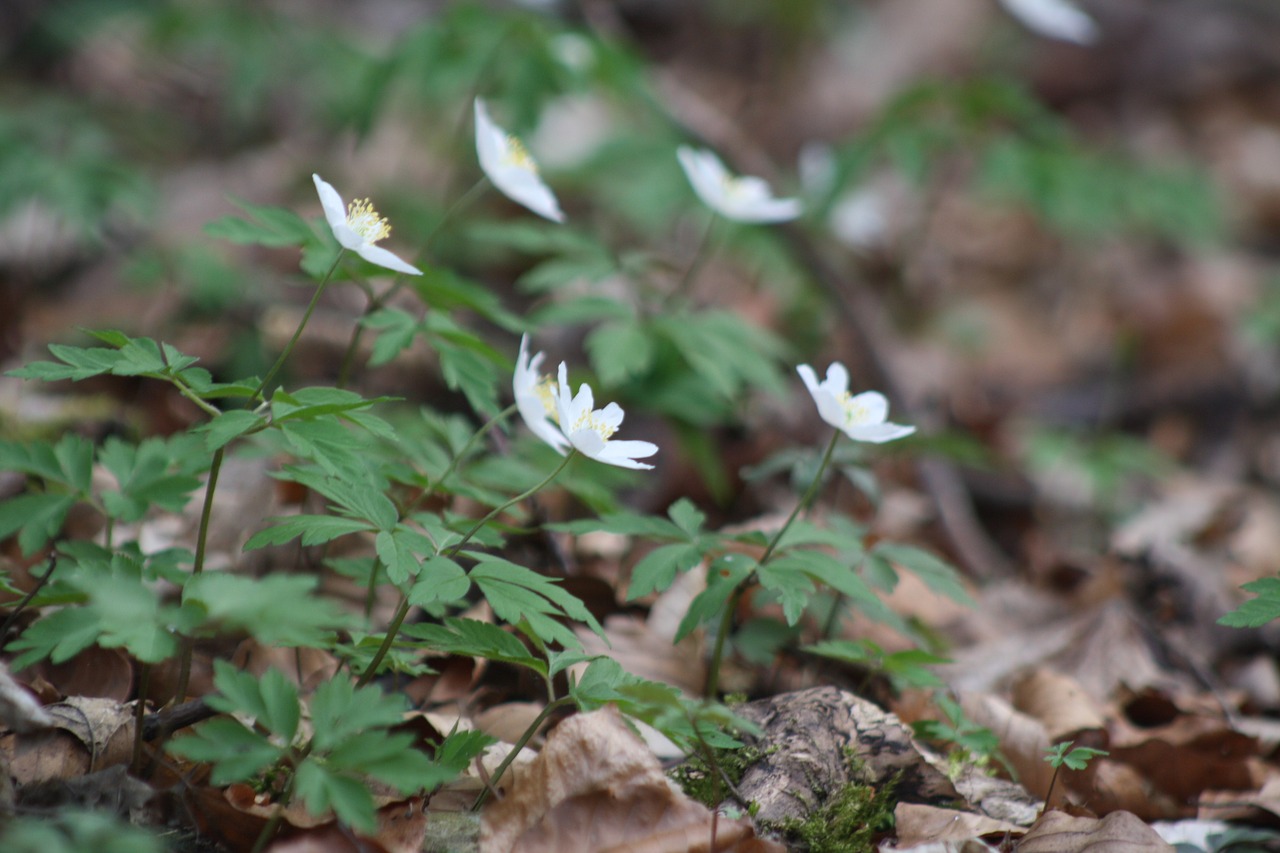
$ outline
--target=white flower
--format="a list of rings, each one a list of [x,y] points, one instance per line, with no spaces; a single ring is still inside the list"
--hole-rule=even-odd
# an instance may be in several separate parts
[[[1006,11],[1035,33],[1050,38],[1086,45],[1094,43],[1100,35],[1095,21],[1086,13],[1067,0],[1000,0]]]
[[[579,452],[593,459],[616,466],[637,469],[652,469],[652,465],[634,461],[655,454],[658,450],[657,445],[644,441],[610,441],[611,437],[624,420],[624,411],[617,403],[610,403],[603,409],[595,410],[592,391],[585,383],[581,385],[576,396],[571,396],[566,365],[562,362],[559,367],[557,395],[557,406],[560,428],[571,445]]]
[[[696,193],[705,204],[728,219],[749,223],[771,223],[794,219],[802,213],[802,202],[793,198],[775,199],[768,185],[763,179],[752,176],[733,176],[714,153],[706,149],[696,150],[688,146],[681,146],[677,152],[678,159]]]
[[[845,367],[837,361],[829,366],[825,380],[819,383],[811,366],[801,364],[797,369],[815,402],[823,420],[855,440],[876,443],[882,443],[910,435],[916,428],[887,422],[888,402],[881,393],[870,391],[851,396],[848,390],[849,376]]]
[[[555,421],[558,416],[556,403],[557,389],[555,379],[547,374],[539,374],[538,369],[545,355],[540,351],[530,358],[528,352],[528,335],[522,338],[513,379],[513,392],[518,411],[530,430],[538,437],[563,455],[570,443],[559,429]]]
[[[313,179],[320,198],[326,219],[336,239],[343,248],[353,251],[366,260],[383,267],[407,274],[422,275],[421,271],[407,263],[391,252],[374,244],[389,235],[391,229],[385,218],[381,217],[367,199],[353,201],[349,206],[345,206],[336,190],[317,174],[313,174]]]
[[[553,193],[539,177],[537,166],[519,139],[508,134],[491,120],[483,100],[476,98],[474,106],[477,155],[483,172],[503,194],[537,214],[555,222],[563,222],[565,218]]]

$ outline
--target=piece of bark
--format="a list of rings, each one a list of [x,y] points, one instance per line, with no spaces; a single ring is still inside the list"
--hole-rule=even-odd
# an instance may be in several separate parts
[[[913,739],[909,728],[896,717],[870,702],[835,687],[818,687],[737,706],[734,712],[758,725],[764,731],[760,738],[748,738],[764,755],[746,771],[737,789],[746,801],[758,804],[757,819],[767,825],[791,818],[804,820],[830,796],[850,784],[882,785],[895,780],[894,797],[899,801],[931,804],[954,803],[960,796],[945,774],[933,766]]]

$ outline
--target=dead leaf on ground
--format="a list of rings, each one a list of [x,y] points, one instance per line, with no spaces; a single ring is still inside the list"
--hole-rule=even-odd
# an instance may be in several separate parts
[[[53,720],[53,728],[21,736],[10,734],[0,740],[0,752],[7,762],[10,774],[19,786],[51,780],[70,778],[128,762],[132,756],[133,730],[133,703],[123,705],[110,699],[72,697],[63,702],[48,706],[44,709]]]
[[[784,853],[783,846],[756,839],[749,821],[714,817],[708,809],[688,799],[668,782],[656,758],[624,723],[613,706],[569,718],[552,731],[542,751],[527,769],[517,771],[506,787],[508,794],[485,811],[482,822],[480,853],[563,853],[570,850],[622,850],[652,853],[668,851],[718,851]],[[716,829],[715,845],[711,843],[713,824]]]
[[[78,696],[110,699],[118,703],[128,700],[133,695],[134,673],[134,663],[128,654],[121,648],[105,649],[96,645],[92,645],[60,664],[43,662],[25,671],[38,673],[57,688],[63,696]]]
[[[1025,827],[977,814],[921,804],[899,803],[895,809],[895,824],[898,848],[905,848],[932,842],[962,842],[982,836],[998,833],[1020,834],[1026,831]]]
[[[1139,853],[1175,850],[1148,825],[1129,812],[1115,812],[1101,819],[1085,817],[1074,817],[1059,811],[1049,811],[1018,844],[1018,853],[1112,853]]]

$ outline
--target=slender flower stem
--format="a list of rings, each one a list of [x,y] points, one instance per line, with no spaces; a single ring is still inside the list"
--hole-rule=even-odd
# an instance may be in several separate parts
[[[700,238],[696,252],[680,281],[668,297],[667,302],[679,297],[687,297],[698,274],[709,258],[714,254],[712,250],[712,236],[715,230],[717,219],[716,213],[711,212],[706,226]]]
[[[296,344],[316,307],[323,292],[337,268],[346,251],[341,247],[331,266],[317,286],[310,302],[299,324],[292,337],[250,398],[250,401],[260,397],[288,358]]]
[[[511,506],[528,498],[551,483],[567,466],[572,458],[576,455],[576,451],[571,451],[553,472],[537,484],[495,508],[474,525],[458,542],[450,546],[442,552],[442,556],[453,557],[490,521]],[[401,602],[382,642],[369,665],[357,681],[357,686],[365,686],[371,681],[388,653],[395,640],[411,606],[408,593],[404,592],[401,597]]]
[[[495,770],[490,780],[490,787],[495,786],[510,765],[537,731],[554,711],[573,702],[569,697],[563,697],[548,704],[525,731],[502,762]],[[477,811],[484,804],[489,792],[489,787],[481,790],[475,802],[472,806],[472,811]]]
[[[703,693],[709,698],[714,698],[719,685],[719,677],[725,642],[732,629],[737,608],[754,572],[737,585],[726,604],[715,640]],[[816,496],[821,485],[824,473],[829,463],[841,433],[837,430],[832,435],[813,480],[780,529],[775,533],[758,562],[759,567],[766,564],[789,529],[802,511],[806,510]]]

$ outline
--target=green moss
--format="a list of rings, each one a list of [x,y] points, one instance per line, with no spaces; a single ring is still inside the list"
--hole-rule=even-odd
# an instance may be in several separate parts
[[[684,763],[670,772],[670,776],[690,798],[713,810],[731,794],[723,781],[727,779],[735,786],[740,782],[748,768],[759,761],[767,753],[753,746],[744,746],[736,749],[714,749],[709,752],[714,766],[708,762],[707,757],[701,753],[695,753]]]
[[[895,801],[893,797],[893,782],[877,788],[871,785],[852,782],[825,798],[823,802],[807,819],[801,820],[792,818],[764,828],[780,832],[797,848],[815,853],[857,853],[874,850],[876,839],[893,828]],[[850,752],[850,769],[852,777],[859,778],[859,764]]]

